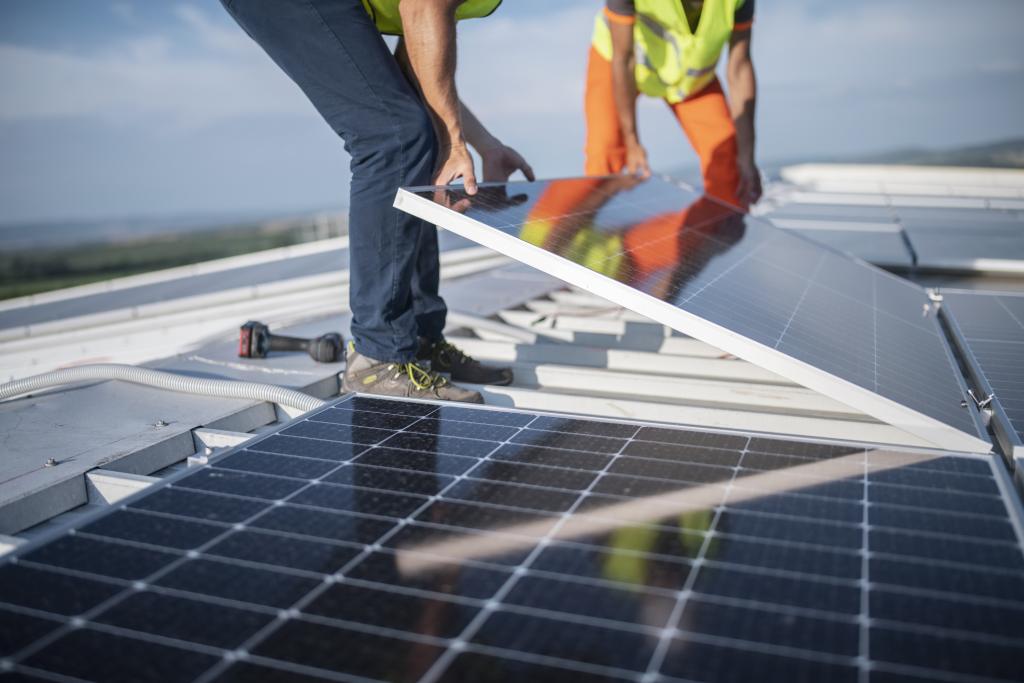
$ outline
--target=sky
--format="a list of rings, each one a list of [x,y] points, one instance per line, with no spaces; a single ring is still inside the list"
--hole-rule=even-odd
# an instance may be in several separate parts
[[[336,134],[322,121],[299,90],[234,23],[216,0],[4,0],[0,5],[0,223],[207,214],[239,215],[298,212],[343,206],[347,202],[348,159]],[[826,160],[914,146],[942,148],[1024,136],[1024,53],[1019,34],[1024,18],[1022,0],[758,0],[752,47],[759,82],[757,158],[766,164],[781,160]],[[603,0],[506,0],[494,16],[460,25],[458,84],[462,97],[499,139],[521,151],[542,178],[581,174],[583,159],[583,79],[593,19]],[[697,161],[663,102],[647,99],[640,105],[640,133],[656,170],[690,167]]]

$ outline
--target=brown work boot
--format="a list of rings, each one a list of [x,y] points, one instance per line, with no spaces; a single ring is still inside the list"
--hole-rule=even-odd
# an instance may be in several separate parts
[[[356,351],[351,341],[348,350],[346,368],[343,376],[342,387],[344,391],[387,396],[453,401],[480,404],[484,402],[480,393],[461,388],[451,383],[436,372],[427,370],[414,362],[402,363],[381,361],[364,356]]]
[[[450,374],[453,381],[504,386],[513,383],[513,374],[511,369],[485,365],[469,356],[445,339],[433,342],[421,337],[417,360],[430,361],[431,371]]]

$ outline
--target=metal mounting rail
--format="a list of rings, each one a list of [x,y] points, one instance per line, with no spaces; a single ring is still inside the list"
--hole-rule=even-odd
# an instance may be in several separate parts
[[[1024,480],[1019,472],[1014,472],[1018,461],[1024,462],[1024,444],[1013,427],[998,397],[993,390],[977,360],[974,356],[954,316],[948,309],[940,307],[939,312],[940,327],[946,335],[947,341],[958,360],[977,412],[982,416],[984,425],[993,438],[1009,471],[1015,474],[1018,492],[1024,495]]]

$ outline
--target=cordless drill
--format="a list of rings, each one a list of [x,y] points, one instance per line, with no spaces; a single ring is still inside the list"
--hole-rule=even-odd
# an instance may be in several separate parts
[[[270,351],[306,351],[315,362],[329,363],[339,361],[342,356],[343,343],[342,336],[337,333],[329,333],[312,339],[308,339],[272,334],[268,326],[257,321],[247,321],[240,329],[238,355],[243,358],[265,358]]]

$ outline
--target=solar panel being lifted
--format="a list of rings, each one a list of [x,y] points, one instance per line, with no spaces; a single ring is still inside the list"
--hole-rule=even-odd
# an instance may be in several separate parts
[[[967,407],[965,389],[926,292],[901,279],[748,216],[664,179],[641,180],[620,176],[490,185],[470,199],[459,189],[417,188],[399,190],[396,206],[682,332],[752,362],[946,448],[984,453],[992,448],[972,407]]]
[[[18,680],[159,681],[474,681],[809,681],[1018,681],[1024,634],[1024,554],[994,457],[804,441],[408,401],[348,397],[272,434],[259,437],[58,536],[19,550],[15,561],[0,561],[0,669]]]

